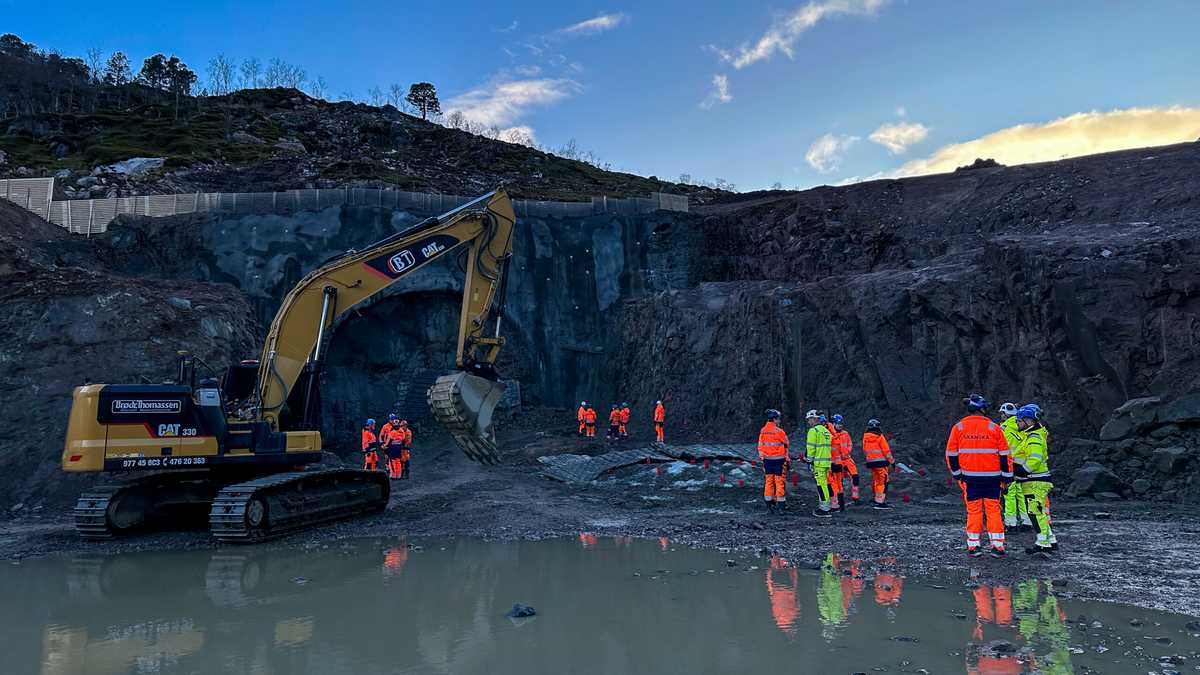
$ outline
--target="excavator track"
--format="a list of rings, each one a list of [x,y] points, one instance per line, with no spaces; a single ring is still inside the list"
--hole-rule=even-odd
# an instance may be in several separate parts
[[[320,524],[385,509],[390,496],[390,482],[384,473],[350,469],[330,469],[276,474],[222,488],[213,501],[209,517],[211,534],[220,541],[243,543],[259,542]]]
[[[94,540],[108,540],[128,533],[153,527],[163,520],[162,508],[166,505],[195,505],[206,501],[206,494],[211,495],[215,488],[208,485],[207,474],[177,472],[146,475],[120,483],[96,486],[80,495],[73,510],[73,518],[77,532],[84,538]]]
[[[495,465],[501,462],[490,421],[491,412],[505,389],[502,385],[460,372],[439,378],[428,390],[427,399],[435,420],[450,433],[456,443],[468,458],[484,464]],[[485,392],[468,390],[471,386],[488,388]]]

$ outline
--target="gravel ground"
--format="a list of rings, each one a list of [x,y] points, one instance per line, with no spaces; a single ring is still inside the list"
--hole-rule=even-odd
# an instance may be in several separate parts
[[[657,477],[654,467],[630,467],[587,485],[568,485],[541,478],[535,458],[550,451],[602,452],[605,444],[538,435],[508,440],[510,463],[495,468],[475,465],[447,446],[417,454],[412,480],[397,482],[389,509],[379,516],[338,523],[261,545],[276,547],[304,547],[349,537],[424,536],[475,536],[496,539],[533,539],[590,533],[671,539],[678,544],[750,553],[776,553],[814,568],[828,552],[863,560],[867,572],[882,564],[908,575],[928,576],[976,572],[981,579],[1006,584],[1035,576],[1065,584],[1062,594],[1200,616],[1200,511],[1148,502],[1103,502],[1054,500],[1054,523],[1063,549],[1050,561],[1028,557],[1021,550],[1032,542],[1031,532],[1010,533],[1010,554],[1004,559],[968,558],[964,552],[961,503],[936,472],[927,477],[900,476],[892,486],[893,511],[877,511],[861,505],[826,521],[812,517],[813,493],[804,475],[786,511],[768,514],[761,501],[761,483],[750,466],[745,486],[721,487],[715,478],[721,467],[677,466]],[[0,557],[10,559],[63,553],[206,549],[218,546],[203,531],[156,533],[109,542],[88,542],[78,539],[65,516],[26,517],[0,524]]]

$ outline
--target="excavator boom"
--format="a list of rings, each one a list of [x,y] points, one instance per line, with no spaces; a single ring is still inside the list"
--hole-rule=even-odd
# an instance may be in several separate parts
[[[260,359],[254,408],[275,430],[304,429],[315,425],[317,400],[314,394],[330,329],[346,313],[439,257],[465,247],[465,275],[456,356],[456,372],[438,379],[428,396],[436,420],[447,428],[470,458],[491,463],[497,460],[490,417],[504,390],[493,367],[504,341],[499,332],[507,260],[511,257],[515,213],[504,190],[494,191],[438,217],[431,218],[367,247],[338,255],[304,277],[286,296],[271,325]]]

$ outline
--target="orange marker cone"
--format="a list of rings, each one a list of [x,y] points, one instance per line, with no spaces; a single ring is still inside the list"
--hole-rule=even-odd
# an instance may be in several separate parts
[[[719,474],[719,479],[718,479],[720,484],[724,484],[726,481],[726,477],[724,473]]]
[[[902,502],[906,504],[910,503],[910,499],[909,494],[905,493],[902,496]]]
[[[704,469],[707,470],[711,467],[711,459],[710,459],[705,458],[703,463]]]
[[[738,483],[738,487],[744,487],[745,483],[745,480],[739,479]]]
[[[661,465],[656,467],[656,476],[661,477],[663,474],[663,468]]]

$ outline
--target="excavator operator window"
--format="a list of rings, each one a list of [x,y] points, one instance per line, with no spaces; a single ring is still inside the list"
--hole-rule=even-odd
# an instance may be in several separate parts
[[[257,381],[258,361],[244,361],[240,363],[229,366],[223,379],[222,388],[225,401],[238,401],[246,399],[253,394]]]

